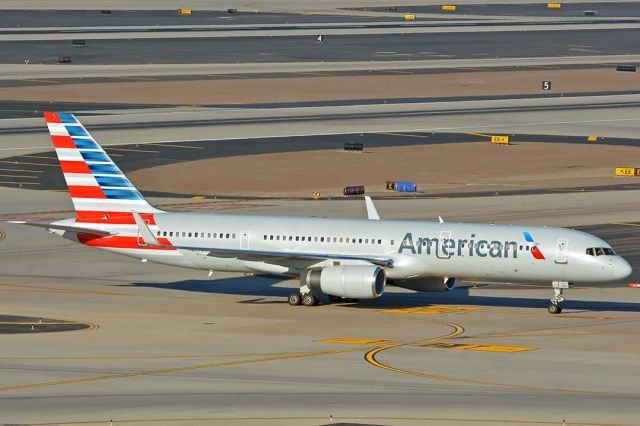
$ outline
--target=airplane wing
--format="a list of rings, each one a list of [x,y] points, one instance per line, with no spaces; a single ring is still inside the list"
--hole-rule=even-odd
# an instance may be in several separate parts
[[[140,235],[148,245],[160,247],[169,247],[177,249],[206,252],[208,256],[228,258],[234,258],[242,260],[264,262],[274,262],[279,259],[312,260],[316,260],[320,261],[329,259],[350,260],[360,260],[382,266],[393,267],[393,259],[388,257],[347,255],[341,255],[325,253],[280,252],[223,248],[209,247],[181,246],[168,246],[163,244],[158,241],[140,215],[136,212],[132,212],[135,221]]]
[[[208,256],[214,257],[233,258],[242,260],[272,263],[279,259],[286,260],[315,260],[319,261],[331,259],[342,260],[359,260],[368,262],[380,266],[393,267],[393,259],[388,257],[347,255],[340,255],[328,253],[278,252],[221,248],[209,247],[172,246],[177,249],[190,250],[204,252],[208,252]]]
[[[85,233],[97,235],[115,235],[117,234],[108,231],[100,230],[72,225],[65,225],[52,223],[40,222],[13,221],[8,221],[8,223],[25,225],[30,226],[43,228],[59,230],[78,233]]]

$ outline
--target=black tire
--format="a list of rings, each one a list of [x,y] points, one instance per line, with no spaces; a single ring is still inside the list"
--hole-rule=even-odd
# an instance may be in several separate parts
[[[302,296],[302,304],[305,306],[316,306],[318,303],[318,299],[315,295],[311,293],[308,293]]]
[[[302,304],[302,297],[301,293],[297,292],[293,292],[295,293],[291,293],[288,297],[288,303],[292,306],[298,306]]]
[[[548,312],[553,315],[561,313],[562,309],[561,305],[560,304],[552,303],[548,305]]]

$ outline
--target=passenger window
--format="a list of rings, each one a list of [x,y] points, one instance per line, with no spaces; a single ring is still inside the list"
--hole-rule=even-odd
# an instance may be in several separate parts
[[[267,235],[264,235],[263,238],[265,240],[267,240]]]
[[[365,240],[365,244],[368,244],[368,241],[370,240],[366,239]]]
[[[236,233],[232,234],[232,238],[235,239],[236,238],[236,234],[234,234]]]
[[[362,245],[362,241],[363,241],[361,237],[359,240],[360,245],[361,243]]]
[[[337,237],[333,237],[333,242],[336,243],[337,241]]]
[[[301,239],[301,241],[305,241],[305,236],[302,236]]]
[[[320,242],[324,242],[324,237],[320,237]]]
[[[390,243],[390,245],[394,245],[394,240],[391,240]]]
[[[379,245],[382,244],[382,240],[380,239],[378,239],[378,243]]]
[[[299,236],[296,236],[295,239],[297,241],[299,241]]]
[[[273,240],[274,238],[274,237],[272,234],[270,237],[270,240]]]
[[[169,233],[169,237],[170,235],[172,237],[173,235],[173,231],[170,231]]]
[[[343,243],[343,237],[340,237],[339,242],[342,243]]]

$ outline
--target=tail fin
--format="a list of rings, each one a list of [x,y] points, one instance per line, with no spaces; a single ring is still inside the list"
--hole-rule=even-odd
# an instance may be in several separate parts
[[[77,222],[96,223],[135,223],[132,211],[141,212],[143,217],[162,212],[150,205],[91,136],[73,114],[60,112],[45,112],[44,116],[52,139],[77,216]]]

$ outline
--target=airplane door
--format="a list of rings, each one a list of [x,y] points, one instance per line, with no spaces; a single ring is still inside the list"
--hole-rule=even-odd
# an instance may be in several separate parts
[[[555,256],[555,262],[561,264],[566,264],[567,262],[568,245],[569,241],[565,238],[560,238],[557,242]]]
[[[249,237],[250,235],[249,231],[241,231],[241,235],[240,246],[241,249],[249,249]]]
[[[451,257],[452,253],[449,252],[444,249],[444,243],[445,241],[450,239],[451,237],[451,231],[441,231],[439,239],[439,241],[437,253],[437,257],[440,259],[448,259]]]

